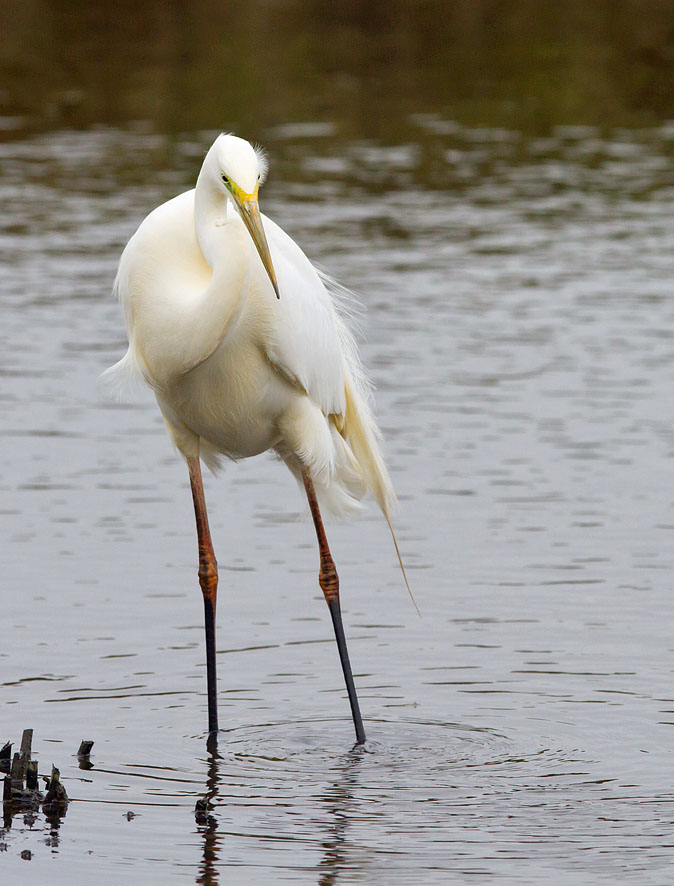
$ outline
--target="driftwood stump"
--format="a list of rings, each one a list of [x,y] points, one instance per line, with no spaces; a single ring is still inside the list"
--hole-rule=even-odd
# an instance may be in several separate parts
[[[69,801],[66,790],[60,779],[59,769],[53,765],[50,778],[44,776],[46,792],[45,796],[39,791],[38,772],[38,762],[31,757],[33,729],[26,729],[23,733],[19,751],[12,756],[12,744],[8,741],[0,750],[0,772],[5,772],[3,783],[3,815],[5,827],[11,827],[12,816],[20,813],[29,814],[39,811],[41,805],[46,819],[56,825],[66,813]],[[82,741],[77,756],[83,769],[92,766],[89,757],[93,741]]]

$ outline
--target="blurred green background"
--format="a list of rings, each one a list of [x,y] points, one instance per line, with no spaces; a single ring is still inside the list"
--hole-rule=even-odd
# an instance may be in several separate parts
[[[516,129],[529,134],[543,134],[556,125],[583,124],[612,127],[649,127],[674,117],[674,3],[669,0],[373,0],[238,0],[234,2],[155,0],[92,3],[87,0],[1,0],[0,111],[5,138],[32,131],[111,124],[117,126],[140,121],[162,134],[230,127],[251,138],[263,138],[270,128],[290,123],[330,124],[336,139],[378,138],[394,144],[408,137],[411,115],[431,114],[467,125]]]

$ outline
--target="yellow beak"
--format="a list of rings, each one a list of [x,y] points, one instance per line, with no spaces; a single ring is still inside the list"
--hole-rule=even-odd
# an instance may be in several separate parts
[[[242,219],[256,247],[264,267],[268,275],[278,299],[280,299],[280,294],[267,240],[262,223],[258,203],[258,188],[251,194],[246,194],[242,191],[231,189]]]

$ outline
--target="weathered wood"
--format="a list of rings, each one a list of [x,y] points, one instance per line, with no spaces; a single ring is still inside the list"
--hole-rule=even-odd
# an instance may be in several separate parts
[[[78,758],[84,757],[88,757],[94,744],[94,741],[88,740],[82,740],[77,753]]]
[[[12,788],[15,790],[22,790],[23,786],[23,777],[21,765],[21,758],[18,751],[14,755],[12,760],[11,771]]]
[[[43,810],[52,812],[58,810],[65,810],[69,801],[67,793],[64,786],[60,781],[60,772],[57,767],[52,766],[52,773],[47,785],[47,793],[44,800]]]
[[[33,729],[26,729],[23,731],[20,749],[20,755],[24,762],[24,768],[26,763],[31,757],[31,753],[33,733]]]
[[[37,760],[29,760],[26,766],[26,789],[32,791],[38,791],[38,765]]]
[[[56,825],[65,814],[69,800],[65,788],[61,783],[59,770],[53,765],[51,778],[46,780],[48,791],[43,804],[43,796],[39,789],[38,762],[31,757],[33,730],[28,728],[23,733],[19,752],[15,752],[8,767],[9,773],[3,778],[3,821],[5,827],[11,827],[12,817],[21,813],[34,816],[42,803],[44,813],[48,821]],[[8,742],[2,750],[8,763],[11,746]],[[89,743],[89,750],[94,743]]]

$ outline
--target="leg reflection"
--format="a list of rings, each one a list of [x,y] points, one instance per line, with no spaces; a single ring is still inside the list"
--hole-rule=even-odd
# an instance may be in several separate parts
[[[195,803],[195,818],[198,832],[203,836],[203,845],[202,860],[196,882],[200,886],[218,886],[219,882],[217,868],[220,846],[220,838],[217,832],[218,826],[216,818],[211,812],[218,796],[220,777],[219,766],[221,758],[218,752],[216,733],[211,733],[207,745],[209,755],[205,795]]]
[[[359,772],[366,750],[364,746],[356,744],[354,748],[332,766],[320,802],[326,811],[322,844],[323,856],[317,867],[318,886],[335,886],[342,878],[346,869],[353,864],[355,844],[348,834],[352,824],[357,818],[357,807],[360,803],[359,784]],[[219,886],[219,871],[227,870],[227,861],[222,859],[225,837],[218,832],[218,821],[214,809],[223,802],[221,793],[226,776],[227,765],[217,750],[217,739],[214,735],[208,746],[209,753],[205,794],[195,804],[195,818],[197,829],[203,840],[202,858],[196,879],[197,886]]]
[[[348,832],[355,804],[354,791],[358,784],[358,771],[366,751],[362,745],[357,744],[334,770],[336,776],[332,784],[326,791],[325,800],[330,819],[326,837],[323,843],[324,853],[319,869],[318,886],[334,886],[348,863],[348,853],[349,849]]]

